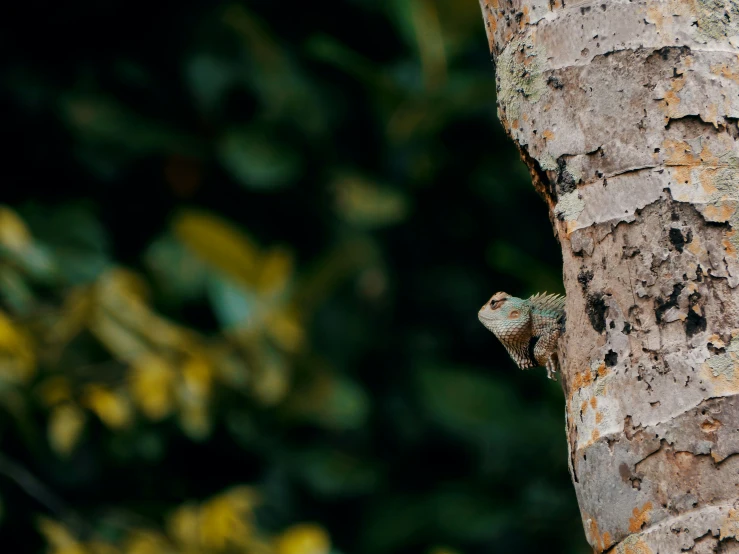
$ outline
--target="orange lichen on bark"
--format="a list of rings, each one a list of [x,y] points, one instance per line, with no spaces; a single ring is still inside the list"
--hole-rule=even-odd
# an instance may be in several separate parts
[[[716,432],[722,425],[719,419],[710,418],[701,424],[701,430],[706,433],[711,434]]]
[[[652,502],[648,501],[641,509],[637,508],[633,508],[633,517],[629,521],[629,532],[634,533],[640,531],[643,526],[647,524],[650,518],[649,512],[652,510],[653,506]]]
[[[639,538],[632,541],[628,544],[624,544],[623,548],[616,551],[619,554],[653,554],[652,549],[645,543],[643,539]]]
[[[732,230],[726,232],[725,237],[722,241],[725,251],[727,255],[736,258],[737,256],[737,250],[732,241],[733,238],[736,234],[736,230],[732,229]]]
[[[725,539],[731,537],[735,537],[739,536],[739,510],[735,509],[731,509],[726,517],[722,522],[720,526],[720,539]]]
[[[602,412],[597,412],[595,418],[596,425],[602,423],[603,419],[603,415]]]
[[[592,371],[588,369],[581,372],[577,372],[574,377],[572,385],[570,389],[570,399],[578,390],[593,383],[593,376]]]
[[[739,84],[739,55],[737,55],[736,65],[731,67],[727,64],[720,64],[711,66],[710,70],[713,74],[721,76],[731,80]]]
[[[736,211],[735,207],[727,203],[727,204],[712,205],[707,205],[703,213],[704,217],[708,220],[714,222],[728,222]]]
[[[550,140],[554,138],[554,133],[552,130],[546,129],[542,134],[543,138],[546,140]]]
[[[600,533],[597,522],[592,518],[586,515],[585,515],[584,520],[589,522],[587,531],[588,537],[588,541],[593,547],[598,554],[603,552],[611,547],[613,542],[610,533],[606,531],[602,534]]]
[[[598,429],[594,429],[591,434],[591,441],[593,442],[597,441],[600,437],[600,432]]]
[[[597,406],[597,400],[595,396],[593,396],[592,398],[591,396],[590,403],[591,406],[594,410]]]
[[[665,116],[665,123],[669,122],[669,120],[680,116],[680,112],[678,110],[681,100],[678,93],[684,88],[687,79],[683,76],[681,76],[672,80],[671,87],[665,94],[660,106]]]

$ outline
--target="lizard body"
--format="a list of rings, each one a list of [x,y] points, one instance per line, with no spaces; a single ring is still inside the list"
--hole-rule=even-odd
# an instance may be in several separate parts
[[[557,356],[557,341],[564,329],[565,314],[564,307],[565,298],[559,295],[549,294],[536,294],[527,299],[513,297],[503,292],[498,292],[479,310],[478,317],[485,327],[499,339],[517,365],[522,369],[540,366],[546,367],[548,377],[553,380],[559,367]]]

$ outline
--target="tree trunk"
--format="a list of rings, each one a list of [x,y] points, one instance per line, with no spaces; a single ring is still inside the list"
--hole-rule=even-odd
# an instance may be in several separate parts
[[[497,71],[499,118],[519,147],[536,186],[549,205],[552,223],[563,252],[567,323],[559,348],[566,405],[570,466],[587,538],[596,552],[651,554],[739,552],[739,288],[739,31],[739,0],[612,0],[564,2],[560,0],[480,0]]]

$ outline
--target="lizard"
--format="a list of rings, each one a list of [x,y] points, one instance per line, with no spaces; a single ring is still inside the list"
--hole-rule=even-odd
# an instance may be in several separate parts
[[[557,342],[564,329],[565,319],[564,296],[553,294],[536,294],[527,299],[513,297],[504,292],[498,292],[478,311],[478,317],[482,324],[498,338],[519,368],[524,369],[545,365],[549,379],[556,380],[556,373],[559,369],[557,354]]]

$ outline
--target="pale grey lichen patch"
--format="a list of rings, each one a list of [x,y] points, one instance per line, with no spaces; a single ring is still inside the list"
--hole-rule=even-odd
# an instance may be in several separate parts
[[[558,168],[557,160],[550,153],[546,152],[538,159],[541,168],[546,171],[556,171]]]
[[[733,37],[739,34],[739,3],[735,0],[697,0],[697,19],[698,27],[701,33],[713,39],[720,40],[729,37]]]
[[[498,59],[497,71],[499,88],[498,101],[504,112],[507,120],[511,123],[521,117],[524,102],[538,102],[547,89],[544,71],[546,56],[545,50],[541,46],[537,46],[529,39],[517,39],[509,43]]]
[[[555,213],[558,217],[562,217],[566,221],[575,221],[584,209],[585,207],[585,203],[582,199],[578,191],[575,190],[571,192],[563,194],[559,197],[559,200],[554,209]]]
[[[726,349],[726,352],[722,354],[717,354],[709,358],[706,363],[711,368],[714,378],[723,377],[730,381],[734,379],[735,371],[739,363],[739,338],[734,337]]]

